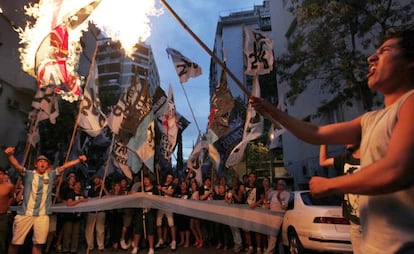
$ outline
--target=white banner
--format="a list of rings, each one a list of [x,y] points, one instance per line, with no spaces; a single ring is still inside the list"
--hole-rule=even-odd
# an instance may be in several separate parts
[[[64,204],[58,204],[53,206],[52,211],[60,213],[87,212],[109,210],[124,208],[155,208],[189,216],[221,223],[251,231],[269,235],[277,235],[283,220],[284,213],[272,211],[262,208],[257,208],[253,209],[244,204],[228,204],[222,200],[211,200],[207,201],[191,200],[154,195],[150,195],[142,192],[124,196],[105,196],[101,199],[97,198],[91,198],[86,202],[73,206],[69,207]],[[13,211],[19,208],[14,207]]]

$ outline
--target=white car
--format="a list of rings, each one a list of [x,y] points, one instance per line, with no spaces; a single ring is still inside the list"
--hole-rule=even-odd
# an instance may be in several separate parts
[[[316,199],[311,196],[309,191],[295,191],[291,193],[288,207],[282,225],[282,242],[285,247],[285,250],[289,250],[291,254],[295,254],[308,253],[309,250],[321,252],[353,253],[350,238],[350,226],[349,221],[342,216],[341,197],[336,196],[320,199]]]

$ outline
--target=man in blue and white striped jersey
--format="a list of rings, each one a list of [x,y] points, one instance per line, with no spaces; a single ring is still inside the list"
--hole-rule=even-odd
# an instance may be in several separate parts
[[[40,155],[36,160],[34,170],[28,170],[20,164],[14,156],[15,147],[9,147],[4,150],[12,167],[19,172],[22,176],[24,188],[22,208],[18,210],[14,220],[13,229],[13,237],[7,253],[14,254],[18,252],[19,246],[24,244],[25,239],[32,227],[33,229],[33,243],[32,254],[42,254],[41,246],[46,243],[49,227],[49,214],[51,214],[52,200],[52,192],[53,182],[57,175],[61,174],[64,170],[86,160],[86,156],[82,155],[78,157],[78,159],[66,162],[65,164],[53,170],[50,167],[49,161],[46,156]]]

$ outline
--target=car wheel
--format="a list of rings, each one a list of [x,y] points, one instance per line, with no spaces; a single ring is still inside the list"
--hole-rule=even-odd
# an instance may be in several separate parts
[[[291,254],[304,254],[305,252],[305,250],[301,242],[300,241],[298,236],[294,229],[289,232],[289,250]]]

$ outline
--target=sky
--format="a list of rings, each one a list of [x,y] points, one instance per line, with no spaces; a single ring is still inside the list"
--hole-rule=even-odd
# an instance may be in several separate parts
[[[167,9],[163,7],[164,13],[160,16],[150,18],[151,22],[151,35],[146,42],[151,45],[160,76],[161,86],[167,94],[170,83],[173,89],[176,107],[177,111],[192,123],[183,131],[183,151],[184,159],[188,158],[197,139],[199,132],[195,123],[196,121],[202,133],[206,132],[210,107],[209,102],[209,70],[211,57],[208,54],[191,36],[168,11]],[[212,50],[214,41],[217,22],[220,16],[225,16],[232,12],[253,9],[253,5],[260,5],[264,2],[261,0],[165,0],[191,30]],[[169,58],[165,50],[168,46],[179,51],[184,55],[202,67],[203,74],[196,78],[191,78],[181,86],[172,62]],[[195,120],[192,114],[190,106],[195,114]],[[187,101],[183,87],[188,97],[189,103]]]

